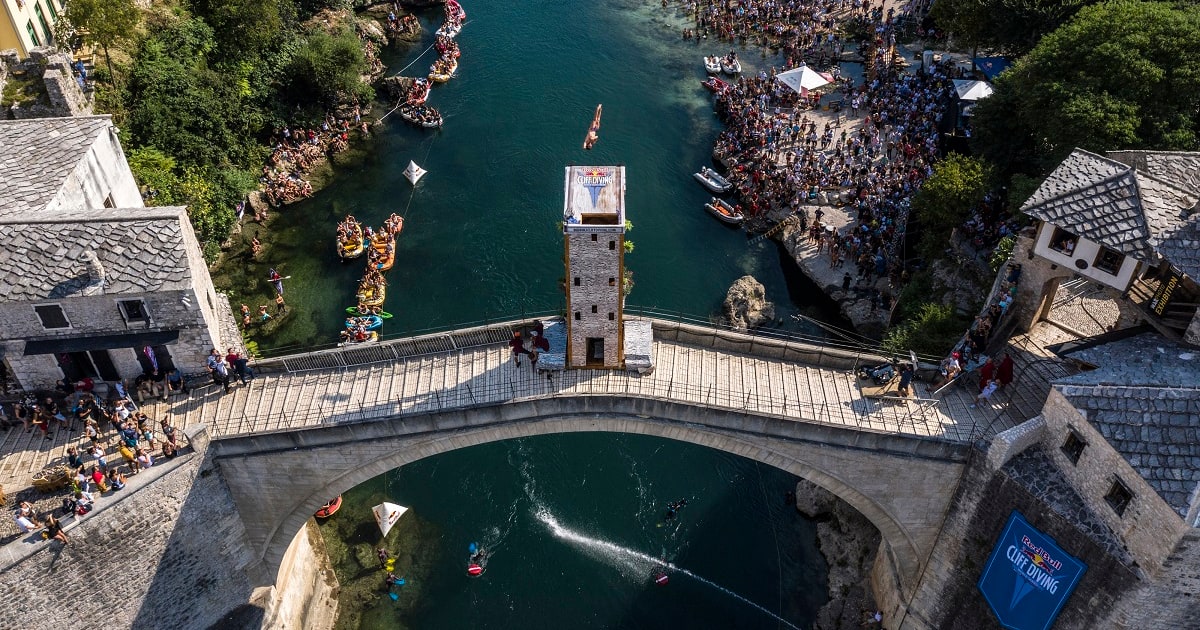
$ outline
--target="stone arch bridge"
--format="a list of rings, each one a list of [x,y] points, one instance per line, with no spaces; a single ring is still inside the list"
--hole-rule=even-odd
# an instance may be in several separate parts
[[[874,572],[909,594],[931,553],[973,440],[1011,425],[969,407],[970,395],[955,392],[939,401],[897,402],[863,398],[853,376],[854,365],[879,361],[880,357],[790,340],[772,339],[653,319],[656,370],[651,374],[582,370],[542,374],[512,364],[505,342],[520,322],[455,331],[358,348],[297,355],[263,362],[261,375],[250,386],[222,396],[215,387],[185,402],[183,425],[205,424],[213,440],[209,449],[234,500],[252,552],[247,574],[261,585],[273,584],[290,542],[323,502],[373,477],[422,458],[486,442],[551,433],[593,431],[638,433],[699,444],[730,452],[788,471],[823,487],[853,506],[877,527],[884,542]]]

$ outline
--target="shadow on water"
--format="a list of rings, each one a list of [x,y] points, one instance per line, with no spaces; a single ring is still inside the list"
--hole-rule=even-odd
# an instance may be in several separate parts
[[[420,596],[393,602],[377,595],[376,576],[367,576],[368,599],[362,599],[362,628],[407,627],[435,628],[480,627],[496,628],[561,627],[583,628],[708,627],[775,628],[810,624],[825,595],[825,566],[815,546],[815,525],[784,504],[783,494],[794,487],[795,476],[730,454],[686,443],[635,435],[586,433],[525,438],[470,447],[414,462],[344,494],[343,513],[356,518],[382,497],[412,508],[407,516],[430,525],[401,533],[407,544],[424,554],[402,570]],[[467,543],[477,541],[495,552],[483,577],[474,581],[464,575]],[[323,527],[324,535],[347,534],[346,553],[370,556],[370,549],[349,550],[362,546],[363,527],[346,524],[355,534]],[[664,588],[650,584],[651,569],[661,556],[679,568]],[[688,496],[689,504],[672,523],[662,522],[666,502]],[[356,566],[353,557],[334,560]],[[344,582],[343,592],[359,588]]]

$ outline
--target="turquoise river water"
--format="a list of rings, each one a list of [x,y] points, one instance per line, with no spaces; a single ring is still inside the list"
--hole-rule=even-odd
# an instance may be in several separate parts
[[[709,194],[690,177],[709,157],[718,126],[703,79],[702,55],[722,52],[722,45],[680,41],[683,20],[652,2],[617,0],[601,3],[528,1],[464,3],[470,20],[458,39],[463,52],[457,79],[435,88],[429,102],[443,111],[446,126],[433,132],[411,128],[394,116],[377,129],[364,158],[343,168],[316,197],[283,210],[273,224],[272,263],[288,276],[287,297],[293,312],[266,348],[303,347],[332,342],[361,271],[360,263],[340,265],[333,254],[333,226],[348,212],[376,226],[392,211],[406,216],[385,309],[395,314],[383,331],[390,336],[460,323],[503,319],[560,307],[562,170],[566,164],[626,164],[628,215],[637,249],[625,259],[637,282],[628,304],[708,317],[718,310],[729,284],[746,273],[761,280],[784,325],[794,327],[791,313],[828,316],[828,304],[770,241],[749,246],[745,234],[719,223],[701,209]],[[575,434],[510,441],[465,449],[414,463],[347,492],[341,512],[322,526],[346,589],[369,593],[353,602],[364,628],[807,628],[825,597],[825,566],[815,547],[815,527],[783,502],[796,479],[780,471],[702,447],[633,435]],[[380,537],[368,515],[370,506],[384,498],[412,508],[390,536],[399,541],[405,584],[394,601],[387,596],[372,552]],[[434,53],[416,58],[431,42],[441,11],[421,13],[426,38],[409,49],[386,51],[383,59],[394,72],[414,62],[407,76],[424,74]],[[474,540],[495,551],[485,575],[477,580],[465,577],[466,547]],[[579,148],[597,102],[605,104],[600,143],[589,153]],[[430,171],[415,189],[400,174],[411,158]],[[676,521],[663,522],[667,501],[689,499]],[[747,49],[743,63],[750,71],[773,61]],[[670,583],[654,587],[652,573],[665,565]]]

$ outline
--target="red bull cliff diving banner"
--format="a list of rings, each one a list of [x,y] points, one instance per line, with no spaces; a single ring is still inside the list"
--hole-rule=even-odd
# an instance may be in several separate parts
[[[1088,567],[1078,559],[1065,553],[1052,539],[1030,525],[1019,512],[1013,511],[985,567],[978,586],[1003,627],[1015,630],[1048,630],[1067,599]]]

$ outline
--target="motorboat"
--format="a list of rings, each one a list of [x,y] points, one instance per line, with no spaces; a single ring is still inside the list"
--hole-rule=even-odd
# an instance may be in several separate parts
[[[717,173],[713,170],[707,167],[702,167],[700,171],[694,174],[694,178],[712,192],[720,194],[728,192],[733,188],[733,184]]]
[[[461,32],[461,24],[446,22],[434,33],[438,36],[442,36],[453,39]]]
[[[737,210],[734,206],[723,200],[714,197],[703,207],[717,218],[723,222],[732,225],[739,225],[743,223],[744,219],[744,214]]]
[[[708,74],[719,74],[722,70],[722,65],[719,57],[715,56],[705,56],[704,61],[705,69]]]
[[[362,225],[349,215],[346,220],[339,223],[336,250],[339,257],[343,260],[352,259],[362,255],[365,250]]]
[[[434,82],[443,83],[447,82],[454,77],[458,66],[458,61],[454,58],[443,58],[432,64],[429,79]]]
[[[719,93],[731,87],[729,83],[715,76],[706,78],[706,80],[702,82],[702,86],[715,93]]]
[[[327,518],[331,516],[339,510],[342,504],[342,496],[340,495],[334,499],[324,504],[320,509],[315,512],[314,516],[317,518]]]
[[[430,106],[422,105],[418,106],[406,105],[399,110],[400,117],[412,124],[431,129],[441,127],[443,123],[443,119],[437,109]]]
[[[734,75],[742,73],[742,68],[740,62],[735,55],[732,54],[721,59],[720,64],[722,72],[728,75]]]
[[[455,0],[447,0],[445,6],[445,11],[447,18],[460,23],[466,20],[466,14],[460,3]]]

